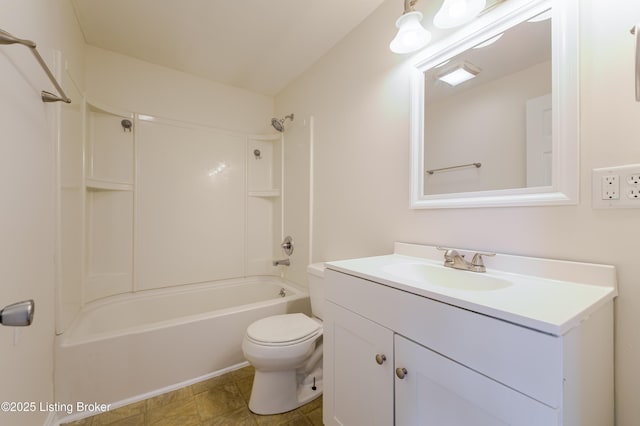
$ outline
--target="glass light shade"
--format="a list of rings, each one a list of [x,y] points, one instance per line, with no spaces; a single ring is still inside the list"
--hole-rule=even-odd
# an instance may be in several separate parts
[[[431,40],[431,33],[424,28],[421,24],[422,17],[422,13],[417,11],[412,11],[404,14],[397,19],[396,24],[398,32],[389,45],[391,51],[400,54],[409,53],[417,50],[426,45]]]
[[[434,19],[434,25],[440,28],[453,28],[465,24],[477,16],[486,6],[486,0],[445,0],[442,6],[435,16]]]

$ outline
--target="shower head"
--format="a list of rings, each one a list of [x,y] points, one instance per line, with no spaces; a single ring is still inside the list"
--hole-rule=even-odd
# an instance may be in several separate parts
[[[279,132],[283,132],[284,130],[284,124],[283,126],[284,119],[280,120],[276,118],[272,118],[271,123],[274,128]]]
[[[282,133],[285,130],[284,123],[289,118],[292,122],[294,118],[294,114],[293,113],[288,115],[281,119],[273,118],[272,117],[271,123],[272,125],[277,131]]]

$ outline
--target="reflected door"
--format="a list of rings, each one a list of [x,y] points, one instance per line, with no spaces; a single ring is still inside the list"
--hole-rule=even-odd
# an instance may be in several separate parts
[[[526,122],[527,174],[526,187],[550,186],[552,183],[552,104],[551,93],[543,96],[528,100],[526,106]]]

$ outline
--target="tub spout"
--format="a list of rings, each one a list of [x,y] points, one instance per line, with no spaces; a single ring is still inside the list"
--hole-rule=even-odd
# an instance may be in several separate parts
[[[280,266],[278,265],[290,266],[290,259],[286,258],[288,259],[278,260],[274,260],[273,262],[273,266]]]

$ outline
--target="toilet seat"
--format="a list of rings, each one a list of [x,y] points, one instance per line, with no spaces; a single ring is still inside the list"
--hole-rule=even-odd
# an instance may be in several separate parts
[[[247,328],[246,335],[249,340],[259,345],[272,346],[287,346],[296,344],[316,337],[322,333],[322,325],[302,313],[277,315],[261,319],[253,323]]]

